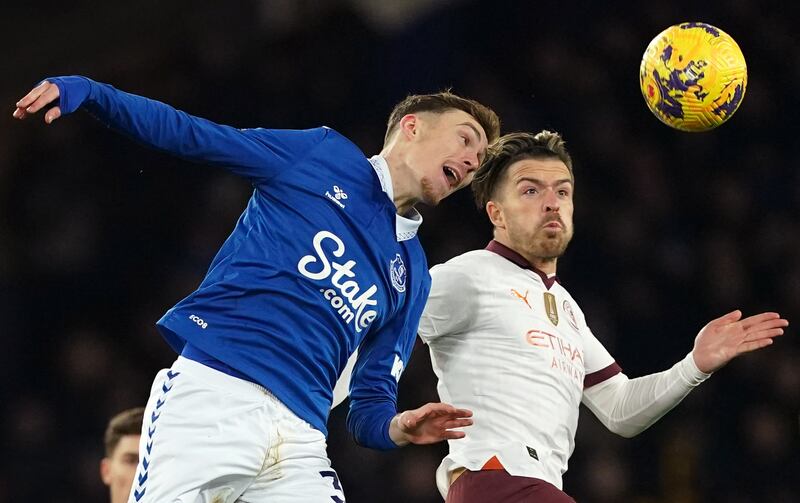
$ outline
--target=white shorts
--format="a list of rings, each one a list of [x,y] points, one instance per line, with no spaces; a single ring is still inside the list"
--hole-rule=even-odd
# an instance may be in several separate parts
[[[180,356],[170,369],[162,369],[155,378],[145,413],[139,450],[140,460],[128,503],[179,503],[336,502],[345,502],[340,482],[327,457],[324,435],[297,416],[261,386],[228,375]]]

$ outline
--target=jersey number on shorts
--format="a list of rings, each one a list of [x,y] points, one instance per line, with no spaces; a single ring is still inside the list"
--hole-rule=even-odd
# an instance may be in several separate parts
[[[333,487],[343,495],[342,487],[341,486],[336,472],[332,470],[328,471],[323,471],[319,472],[322,477],[331,477]],[[336,503],[345,503],[345,500],[336,496],[331,496],[331,500]]]

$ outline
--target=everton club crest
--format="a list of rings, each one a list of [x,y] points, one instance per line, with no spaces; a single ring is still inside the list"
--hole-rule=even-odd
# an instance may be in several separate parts
[[[400,293],[406,292],[406,278],[407,274],[405,266],[399,254],[396,254],[396,256],[390,263],[390,276],[393,287]]]

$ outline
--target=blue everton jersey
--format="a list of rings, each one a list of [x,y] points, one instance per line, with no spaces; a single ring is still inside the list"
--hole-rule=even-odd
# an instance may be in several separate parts
[[[398,237],[396,209],[371,163],[352,142],[328,127],[301,131],[232,128],[195,117],[158,102],[129,94],[79,76],[48,79],[59,86],[63,114],[82,106],[104,123],[147,145],[195,161],[222,166],[250,180],[255,188],[246,208],[215,258],[199,288],[172,308],[157,322],[161,332],[176,352],[190,344],[270,390],[297,415],[324,433],[334,386],[352,351],[361,346],[351,386],[351,412],[348,422],[360,442],[377,448],[392,448],[387,425],[396,411],[397,382],[414,345],[418,322],[429,291],[430,279],[424,253],[414,233]]]

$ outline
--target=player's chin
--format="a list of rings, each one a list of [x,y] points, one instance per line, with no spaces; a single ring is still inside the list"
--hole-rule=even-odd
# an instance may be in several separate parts
[[[428,206],[436,206],[442,202],[446,198],[452,194],[455,190],[445,190],[441,191],[427,191],[423,197],[422,202]]]
[[[572,237],[572,233],[565,231],[558,230],[558,231],[545,230],[543,233],[538,234],[535,238],[535,240],[540,247],[559,253],[563,253],[567,247]]]
[[[559,238],[557,239],[549,239],[537,240],[534,245],[535,252],[535,256],[547,259],[559,258],[565,252],[567,245],[564,239]]]

